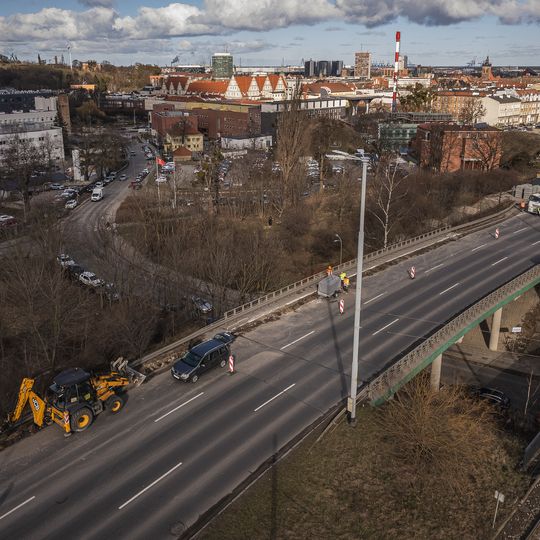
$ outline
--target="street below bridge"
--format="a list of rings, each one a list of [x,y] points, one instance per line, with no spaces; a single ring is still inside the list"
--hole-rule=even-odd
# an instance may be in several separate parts
[[[233,376],[218,368],[205,374],[196,384],[179,383],[167,372],[156,376],[144,385],[131,391],[124,411],[115,416],[101,415],[89,431],[64,439],[60,430],[48,428],[0,453],[0,537],[34,539],[73,536],[75,530],[78,538],[165,538],[178,535],[295,436],[348,395],[351,365],[354,293],[344,294],[345,310],[341,316],[337,302],[318,299],[244,333],[233,343],[237,373]],[[449,318],[539,262],[540,222],[536,216],[521,214],[500,224],[500,237],[495,239],[492,231],[477,232],[397,264],[364,280],[359,362],[359,379],[366,380],[446,323]],[[406,272],[411,265],[416,266],[416,279],[410,280]]]

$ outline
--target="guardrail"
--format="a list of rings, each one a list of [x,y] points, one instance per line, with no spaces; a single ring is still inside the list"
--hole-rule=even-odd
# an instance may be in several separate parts
[[[258,298],[232,310],[225,312],[222,318],[207,326],[198,330],[187,336],[132,362],[133,366],[141,366],[147,363],[155,362],[164,365],[176,358],[178,353],[191,341],[220,328],[227,322],[232,319],[260,307],[266,306],[288,294],[297,292],[302,288],[317,282],[325,276],[326,272],[319,272],[273,292]],[[370,253],[364,257],[364,262],[368,262],[392,253],[406,246],[418,245],[427,239],[453,232],[458,232],[473,227],[478,227],[494,220],[502,217],[514,208],[514,204],[494,214],[454,227],[443,227],[403,241]],[[335,271],[346,270],[356,267],[356,259],[334,266]]]
[[[378,258],[394,252],[404,247],[419,244],[427,239],[443,235],[452,232],[456,233],[473,227],[477,227],[490,222],[497,218],[503,217],[510,210],[514,208],[514,202],[512,205],[492,215],[488,216],[463,224],[456,226],[446,226],[391,245],[384,248],[369,253],[364,256],[364,263],[372,261]],[[260,297],[254,300],[237,307],[224,313],[222,318],[226,319],[253,308],[258,307],[286,294],[312,283],[318,282],[327,274],[323,271],[303,279]],[[356,266],[357,258],[351,260],[334,267],[335,271],[345,270]]]
[[[379,405],[391,396],[403,385],[410,380],[431,363],[438,356],[456,342],[471,329],[484,320],[498,309],[536,285],[540,282],[540,265],[537,265],[522,274],[486,296],[472,306],[453,318],[442,328],[430,336],[418,346],[399,359],[394,358],[383,367],[375,377],[370,380],[368,389],[371,403],[375,405]]]

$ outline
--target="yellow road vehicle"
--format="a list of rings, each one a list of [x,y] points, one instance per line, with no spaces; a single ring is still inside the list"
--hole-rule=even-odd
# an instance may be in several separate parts
[[[96,415],[107,409],[116,414],[123,406],[125,401],[120,391],[129,384],[132,373],[126,369],[127,362],[121,363],[117,362],[112,364],[113,370],[99,374],[91,374],[80,368],[72,368],[64,370],[54,378],[46,393],[45,397],[40,397],[34,390],[35,379],[25,378],[21,384],[17,404],[13,412],[8,417],[8,422],[13,425],[21,418],[25,405],[29,403],[33,416],[34,423],[40,427],[44,424],[56,423],[67,433],[85,431],[92,423]]]

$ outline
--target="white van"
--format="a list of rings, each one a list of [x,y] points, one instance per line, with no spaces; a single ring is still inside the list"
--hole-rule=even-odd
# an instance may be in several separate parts
[[[92,192],[91,199],[91,201],[96,202],[101,200],[102,198],[103,200],[103,188],[94,188]]]

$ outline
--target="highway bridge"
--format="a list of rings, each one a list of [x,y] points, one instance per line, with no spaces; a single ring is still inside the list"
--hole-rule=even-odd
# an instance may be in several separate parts
[[[102,414],[90,431],[64,439],[59,429],[47,429],[14,445],[0,453],[0,538],[165,538],[177,536],[249,476],[271,456],[348,395],[352,352],[353,294],[344,295],[345,311],[341,316],[336,302],[315,300],[241,335],[233,345],[238,371],[234,376],[219,370],[204,375],[196,384],[178,383],[166,371],[130,393],[123,413],[106,419]],[[540,220],[536,216],[521,214],[500,224],[500,238],[494,238],[493,230],[477,232],[393,266],[364,280],[363,317],[360,335],[360,379],[371,380],[390,360],[398,359],[446,326],[447,322],[495,290],[539,264]],[[412,263],[416,268],[416,279],[408,279],[407,269]]]

